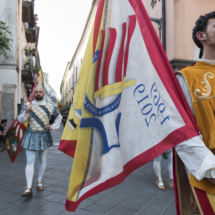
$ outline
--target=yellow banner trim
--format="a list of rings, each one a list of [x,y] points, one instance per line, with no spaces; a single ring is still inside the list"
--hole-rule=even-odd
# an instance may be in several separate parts
[[[119,87],[121,88],[114,89],[107,91],[102,94],[101,95],[101,99],[104,99],[106,97],[119,94],[122,93],[123,90],[128,87],[133,86],[135,85],[136,81],[136,79],[132,80],[131,80],[124,83],[123,86]]]
[[[122,92],[123,90],[124,89],[130,86],[131,86],[135,85],[136,81],[135,79],[133,80],[132,80],[125,82],[126,78],[125,76],[123,80],[124,81],[119,82],[109,85],[103,87],[96,92],[95,91],[94,98],[95,99],[101,95],[101,99],[102,99],[109,96],[118,94]]]
[[[123,80],[124,81],[119,82],[109,85],[107,85],[103,87],[96,92],[95,91],[94,99],[95,99],[105,92],[111,90],[116,89],[122,87],[125,82],[126,78],[125,76]]]

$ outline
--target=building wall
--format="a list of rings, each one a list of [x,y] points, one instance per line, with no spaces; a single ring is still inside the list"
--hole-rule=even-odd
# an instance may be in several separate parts
[[[17,116],[24,102],[24,100],[27,101],[27,90],[24,85],[22,81],[22,66],[23,62],[22,55],[23,57],[22,51],[25,46],[28,45],[26,38],[25,31],[26,27],[26,23],[23,23],[22,18],[22,0],[0,0],[0,20],[6,23],[7,26],[9,26],[9,30],[11,33],[8,37],[12,39],[11,44],[11,51],[8,52],[9,59],[3,58],[5,57],[0,57],[0,120],[4,118],[8,119],[8,125],[6,129],[9,127],[12,122]],[[35,43],[30,45],[35,47]]]
[[[42,75],[43,73],[43,84],[45,92],[45,101],[49,102],[50,103],[51,103],[56,106],[57,104],[57,95],[53,88],[50,86],[49,82],[48,73],[44,73],[43,71]]]
[[[16,113],[17,109],[14,105],[15,101],[16,101],[17,81],[17,69],[16,48],[17,42],[16,38],[17,34],[17,15],[18,1],[16,0],[1,0],[0,15],[0,20],[4,22],[9,26],[9,31],[12,33],[8,35],[11,40],[12,38],[11,45],[11,51],[7,53],[9,57],[9,59],[7,59],[2,56],[0,58],[0,93],[1,97],[0,110],[0,119],[6,118],[8,120],[8,124],[10,124],[13,120]]]
[[[70,63],[69,61],[66,66],[65,75],[61,85],[61,100],[64,105],[64,107],[65,109],[69,107],[70,107],[72,100],[72,91],[73,83],[72,85],[73,75],[73,69],[69,69]]]
[[[215,4],[214,0],[191,0],[187,1],[185,0],[181,0],[179,1],[174,1],[175,3],[174,8],[175,14],[174,18],[175,26],[175,44],[174,44],[176,48],[175,51],[175,58],[178,59],[183,59],[192,60],[194,56],[195,47],[196,47],[192,39],[192,30],[194,26],[196,21],[199,17],[200,15],[204,15],[207,13],[214,11],[214,8]]]
[[[25,103],[28,101],[28,97],[26,87],[25,89],[25,85],[22,81],[21,93],[22,97],[21,98],[22,100],[21,101]]]
[[[174,39],[175,35],[173,30],[174,28],[175,23],[174,22],[174,1],[172,0],[166,0],[166,53],[169,60],[171,60],[175,58],[174,54],[175,52]]]
[[[0,20],[4,22],[9,26],[9,30],[11,33],[9,36],[10,39],[12,39],[11,46],[11,50],[12,51],[8,52],[9,59],[3,58],[5,57],[0,57],[0,64],[16,64],[16,45],[17,39],[16,41],[17,31],[17,15],[18,1],[16,0],[1,0],[0,15]]]
[[[175,59],[174,58],[174,52],[175,48],[174,43],[174,31],[173,31],[175,23],[174,22],[174,1],[172,0],[166,0],[166,43],[166,53],[169,60]],[[160,19],[162,18],[162,0],[160,1],[157,0],[157,3],[153,9],[151,6],[151,1],[147,0],[142,0],[143,3],[148,13],[149,17]],[[157,34],[161,41],[162,41],[162,31],[163,27],[161,25],[161,30],[159,30],[158,25],[157,23],[153,22],[152,23],[153,25],[157,33]]]
[[[192,30],[194,26],[196,21],[200,15],[204,15],[209,12],[213,11],[214,4],[214,0],[207,0],[203,1],[199,0],[165,0],[166,4],[166,11],[165,15],[166,21],[166,53],[169,60],[175,72],[179,70],[179,69],[192,64],[199,58],[199,50],[194,43],[192,37]],[[150,17],[158,18],[162,18],[162,1],[157,0],[157,4],[153,9],[150,5],[151,1],[146,0],[142,0],[143,3]],[[158,25],[152,22],[159,37]]]
[[[198,0],[166,0],[166,53],[170,61],[174,59],[193,60],[194,58],[194,54],[196,47],[192,39],[192,30],[194,26],[196,21],[200,16],[213,11],[214,5],[214,0],[204,0],[206,1]],[[150,17],[158,18],[158,19],[162,18],[162,0],[157,2],[156,6],[152,9],[150,5],[150,1],[146,0],[142,0],[143,3]],[[158,25],[152,22],[158,35],[159,35]]]
[[[82,62],[86,48],[94,19],[98,4],[99,1],[97,0],[94,5],[91,9],[91,13],[88,20],[87,24],[85,27],[82,37],[74,55],[73,56],[71,61],[67,65],[61,85],[61,90],[60,88],[61,96],[61,100],[64,104],[64,108],[68,108],[70,104],[74,104],[73,103],[74,92],[78,81],[78,78]],[[67,86],[72,86],[70,87]]]
[[[68,108],[73,103],[73,99],[74,93],[78,80],[78,78],[82,62],[83,56],[84,56],[84,52],[86,48],[87,43],[83,43],[83,45],[82,47],[76,55],[75,60],[74,60],[71,68],[69,70],[68,64],[65,72],[66,76],[64,80],[63,78],[62,85],[61,96],[61,100],[64,104],[64,108]]]

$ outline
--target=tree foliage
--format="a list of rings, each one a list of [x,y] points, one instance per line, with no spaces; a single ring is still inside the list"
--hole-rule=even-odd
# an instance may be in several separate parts
[[[11,51],[11,41],[13,40],[9,39],[8,34],[12,34],[11,33],[8,29],[8,26],[6,26],[6,23],[2,22],[1,20],[0,23],[0,56],[3,56],[8,59],[9,58],[7,54],[7,51]]]

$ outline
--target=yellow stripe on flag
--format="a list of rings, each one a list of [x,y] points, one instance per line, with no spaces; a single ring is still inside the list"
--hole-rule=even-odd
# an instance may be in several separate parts
[[[204,215],[199,202],[198,199],[198,198],[195,191],[194,187],[191,185],[191,188],[196,201],[198,207],[201,214],[202,215]]]
[[[109,96],[116,95],[122,93],[123,90],[128,87],[133,86],[135,85],[136,81],[136,79],[125,82],[126,78],[125,76],[123,80],[124,81],[119,82],[109,85],[107,85],[101,88],[96,92],[95,91],[94,99],[95,99],[101,95],[101,99],[102,99]]]
[[[208,198],[214,211],[215,214],[215,195],[211,194],[212,193],[207,193]]]
[[[124,83],[120,88],[112,89],[108,91],[105,91],[105,92],[101,94],[101,99],[105,99],[103,98],[114,95],[118,95],[118,94],[122,93],[123,90],[128,87],[133,86],[134,86],[136,82],[136,78],[135,80],[131,80]]]
[[[87,165],[87,161],[89,156],[89,152],[91,133],[91,128],[82,128],[77,130],[73,132],[64,129],[64,133],[61,139],[77,140],[77,145],[71,174],[69,188],[67,198],[70,202],[71,201],[75,202],[77,198],[78,192],[80,189],[85,176],[85,173]],[[82,108],[82,118],[88,118],[93,116],[83,108],[86,94],[86,88],[87,90],[87,94],[89,99],[93,102],[94,88],[94,77],[96,72],[97,60],[92,66],[93,58],[92,54],[93,52],[93,41],[94,25],[93,25],[87,47],[84,57],[79,77],[80,79],[78,87],[76,88],[74,102],[74,108],[77,109]],[[100,31],[98,36],[96,50],[100,50],[101,43],[102,39],[102,35]],[[104,8],[103,10],[103,14],[100,29],[103,30]],[[70,111],[70,117],[74,116],[75,111],[74,109]],[[81,125],[79,121],[78,127]],[[89,67],[91,69],[89,72]]]

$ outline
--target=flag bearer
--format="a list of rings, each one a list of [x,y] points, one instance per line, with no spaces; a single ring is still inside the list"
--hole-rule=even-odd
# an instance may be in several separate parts
[[[196,120],[199,129],[203,137],[203,141],[209,150],[215,155],[215,11],[199,17],[193,30],[193,39],[196,45],[200,48],[203,53],[202,58],[198,60],[196,64],[182,69],[177,73],[177,78],[188,103]],[[197,144],[192,146],[180,144],[175,147],[177,152],[184,163],[186,168],[192,192],[197,204],[199,210],[201,214],[210,215],[215,214],[215,167],[212,161],[212,154],[207,152],[206,150],[201,150]],[[187,203],[192,201],[190,195],[184,195],[188,190],[183,182],[180,192],[182,198],[180,203],[180,207],[184,214],[193,214],[188,210]],[[208,168],[209,170],[199,179],[195,178],[188,170],[194,168],[201,176],[201,170]],[[181,168],[178,168],[177,182],[182,183],[184,180]],[[196,157],[196,162],[190,162],[191,157]],[[197,207],[193,212],[197,211]]]
[[[26,177],[27,185],[26,189],[22,195],[23,196],[32,196],[33,192],[32,191],[32,184],[34,173],[34,165],[36,157],[36,152],[39,151],[39,168],[38,177],[37,190],[40,191],[44,190],[42,179],[46,168],[46,159],[49,146],[50,147],[54,144],[49,130],[58,129],[62,120],[62,117],[57,110],[52,104],[45,101],[44,98],[45,94],[44,89],[40,87],[36,87],[34,95],[35,99],[30,106],[29,103],[25,104],[22,109],[22,114],[18,118],[19,122],[22,124],[28,120],[28,125],[22,144],[23,147],[26,151],[26,155],[27,163],[25,171]],[[55,117],[54,123],[51,125],[49,124],[49,120],[51,117]]]

